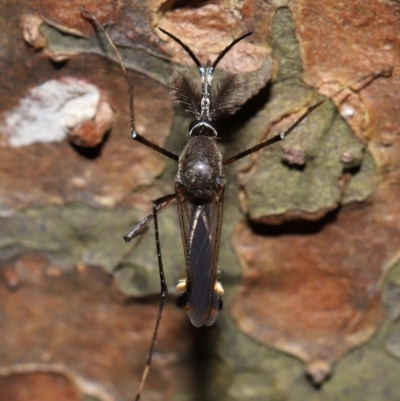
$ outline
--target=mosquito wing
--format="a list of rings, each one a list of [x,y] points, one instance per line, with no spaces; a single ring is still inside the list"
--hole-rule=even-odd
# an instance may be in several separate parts
[[[218,200],[214,200],[209,203],[197,205],[187,200],[178,200],[178,206],[182,236],[186,262],[187,278],[185,292],[181,294],[178,300],[179,305],[187,309],[189,318],[194,326],[212,325],[215,321],[219,311],[222,307],[221,295],[222,289],[217,281],[217,270],[221,231],[223,203],[223,195]]]

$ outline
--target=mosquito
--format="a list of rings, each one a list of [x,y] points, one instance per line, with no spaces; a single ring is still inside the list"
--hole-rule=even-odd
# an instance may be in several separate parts
[[[123,238],[128,242],[142,233],[149,222],[154,221],[156,250],[157,254],[161,289],[158,312],[146,363],[135,399],[139,401],[150,367],[168,291],[165,278],[158,227],[158,215],[175,200],[177,201],[181,233],[186,264],[186,278],[177,282],[177,306],[187,311],[189,319],[195,327],[210,326],[214,324],[222,307],[223,288],[218,279],[217,271],[222,222],[224,189],[227,182],[224,173],[225,167],[249,155],[286,138],[307,116],[324,103],[357,83],[366,82],[358,91],[378,76],[390,76],[391,70],[379,70],[369,74],[338,90],[332,95],[313,104],[285,131],[224,160],[216,144],[218,134],[215,122],[218,118],[234,113],[241,105],[241,80],[239,75],[225,72],[221,74],[216,85],[213,81],[215,68],[233,46],[253,33],[249,32],[234,40],[221,52],[213,63],[208,60],[205,65],[201,64],[190,48],[174,35],[161,28],[162,32],[181,46],[197,66],[199,73],[197,80],[193,80],[188,70],[175,70],[172,79],[172,93],[174,102],[194,118],[189,127],[189,141],[179,156],[148,140],[138,133],[135,126],[133,85],[130,80],[118,49],[95,15],[86,10],[82,10],[83,17],[90,20],[105,36],[116,55],[127,82],[129,96],[131,135],[133,139],[178,163],[175,181],[175,192],[152,201],[152,212],[141,221],[127,234]]]

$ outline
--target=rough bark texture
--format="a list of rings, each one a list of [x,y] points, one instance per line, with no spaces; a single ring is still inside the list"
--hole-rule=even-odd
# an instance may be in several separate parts
[[[178,154],[186,143],[189,119],[173,111],[167,83],[174,65],[193,66],[186,53],[157,29],[160,25],[187,43],[201,61],[213,60],[232,39],[252,30],[253,35],[233,48],[218,67],[243,74],[245,80],[243,109],[220,125],[220,146],[226,158],[288,127],[309,105],[375,70],[392,69],[392,75],[355,85],[316,110],[284,141],[228,167],[219,277],[225,289],[224,308],[214,328],[193,329],[183,311],[173,307],[174,294],[167,305],[143,400],[223,400],[398,401],[400,390],[400,201],[400,73],[400,4],[396,1],[295,0],[193,1],[46,1],[1,0],[0,75],[0,299],[0,401],[102,401],[133,400],[147,354],[157,312],[159,284],[153,228],[127,245],[120,237],[150,212],[151,200],[172,192],[175,164],[130,139],[129,108],[126,82],[112,50],[81,15],[82,6],[97,16],[118,46],[135,87],[135,118],[139,133]],[[159,218],[164,262],[170,293],[185,271],[176,208],[172,205]]]

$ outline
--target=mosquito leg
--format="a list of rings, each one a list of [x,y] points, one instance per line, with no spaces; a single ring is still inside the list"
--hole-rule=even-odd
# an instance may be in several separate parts
[[[150,367],[157,339],[158,331],[167,296],[167,288],[164,271],[159,236],[157,215],[160,207],[164,208],[166,204],[168,204],[176,198],[176,194],[171,194],[153,201],[153,208],[152,217],[154,221],[155,233],[155,238],[158,262],[161,289],[160,294],[160,300],[156,322],[146,364],[143,372],[135,400],[139,401],[143,389]]]
[[[123,236],[124,240],[127,242],[141,234],[151,220],[153,220],[153,212],[148,215],[141,221],[127,234]],[[162,211],[171,203],[175,200],[175,195],[174,193],[172,198],[164,202],[165,203],[158,204],[157,208],[157,212],[158,214]]]
[[[126,68],[124,64],[121,56],[116,46],[113,42],[111,38],[94,14],[83,8],[81,12],[83,17],[89,20],[96,26],[97,30],[102,32],[115,53],[128,85],[129,98],[130,112],[130,116],[131,134],[133,139],[154,150],[173,160],[178,161],[179,157],[175,154],[159,146],[148,140],[142,136],[137,132],[135,127],[134,108],[134,98],[133,94],[134,90],[134,87],[128,76]]]
[[[365,82],[358,90],[362,89],[364,87],[377,77],[387,77],[391,75],[391,68],[386,70],[379,70],[358,79],[349,85],[340,89],[330,96],[308,107],[306,111],[284,132],[274,137],[268,139],[250,148],[231,157],[223,162],[223,165],[226,166],[242,158],[268,146],[274,143],[282,140],[289,134],[311,113],[320,106],[326,102],[339,94],[346,89],[350,88],[354,85],[358,83]]]

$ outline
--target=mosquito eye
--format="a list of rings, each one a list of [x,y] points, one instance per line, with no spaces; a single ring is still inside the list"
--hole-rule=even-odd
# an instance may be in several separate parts
[[[192,134],[192,132],[195,128],[201,121],[200,120],[196,120],[192,122],[189,127],[189,132],[191,136]]]
[[[189,128],[189,132],[190,136],[198,136],[202,135],[203,136],[216,137],[217,133],[216,126],[213,121],[209,120],[195,120],[190,124]]]

